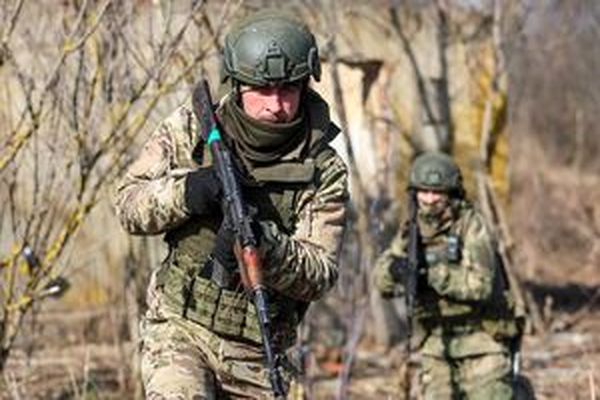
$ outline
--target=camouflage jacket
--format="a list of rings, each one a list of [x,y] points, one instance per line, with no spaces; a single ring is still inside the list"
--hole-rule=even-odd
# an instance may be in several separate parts
[[[297,202],[294,212],[297,217],[293,234],[287,235],[278,229],[265,236],[271,240],[269,247],[276,256],[265,261],[265,278],[268,286],[298,300],[311,301],[323,295],[336,281],[338,274],[337,261],[340,251],[345,223],[347,200],[347,173],[345,165],[339,156],[331,151],[332,156],[327,158],[316,188],[304,191]],[[197,121],[188,102],[180,107],[160,124],[144,146],[139,156],[131,165],[123,178],[118,184],[115,202],[118,217],[127,231],[133,234],[161,234],[182,225],[191,217],[184,203],[184,179],[187,173],[200,166],[191,158],[194,151],[208,152],[207,146],[199,142]],[[202,167],[210,165],[211,157],[205,156]]]
[[[487,346],[495,347],[492,338],[509,337],[516,335],[516,327],[512,308],[513,304],[495,249],[495,239],[486,226],[482,216],[467,201],[463,201],[454,208],[453,217],[434,229],[419,222],[422,238],[423,263],[419,275],[414,315],[416,334],[446,333],[461,334],[467,331],[479,334],[487,331]],[[406,229],[402,229],[396,236],[387,250],[383,252],[376,262],[374,273],[374,284],[385,298],[403,293],[402,283],[395,280],[391,272],[391,268],[397,268],[401,278],[406,271],[401,261],[406,258],[407,240]],[[458,257],[448,256],[448,240],[450,236],[459,237],[460,249]],[[472,350],[482,345],[480,337]],[[469,352],[468,346],[464,346],[461,351]],[[441,342],[435,345],[428,344],[435,347],[441,346]]]

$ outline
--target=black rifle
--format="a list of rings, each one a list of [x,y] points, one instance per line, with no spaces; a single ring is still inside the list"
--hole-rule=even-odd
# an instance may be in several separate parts
[[[407,339],[406,343],[407,361],[405,372],[405,398],[410,399],[412,376],[412,367],[411,363],[412,349],[411,340],[412,342],[413,320],[414,304],[417,293],[417,286],[420,263],[422,256],[420,253],[421,247],[421,240],[419,227],[417,218],[418,214],[417,191],[412,188],[408,190],[409,199],[408,249],[407,271],[404,275],[405,281],[405,295],[407,319]]]
[[[209,147],[213,158],[213,166],[222,186],[223,194],[223,208],[224,216],[231,225],[235,233],[236,242],[235,249],[243,285],[252,299],[257,313],[271,386],[276,398],[285,398],[286,392],[278,365],[278,358],[274,350],[271,339],[271,323],[268,311],[268,303],[267,292],[263,284],[262,274],[263,262],[257,248],[257,240],[251,226],[252,221],[242,197],[241,187],[237,179],[235,170],[229,150],[224,145],[214,113],[208,82],[204,80],[194,88],[192,100],[194,112],[199,122],[202,138]]]

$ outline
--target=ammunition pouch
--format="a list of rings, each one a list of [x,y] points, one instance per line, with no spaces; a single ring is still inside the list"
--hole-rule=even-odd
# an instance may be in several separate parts
[[[262,338],[255,308],[251,298],[247,295],[240,284],[235,287],[221,287],[212,279],[203,275],[203,267],[186,270],[178,266],[177,256],[171,258],[170,265],[164,265],[162,281],[163,295],[167,309],[222,336],[249,342],[256,345],[262,345]],[[269,292],[268,312],[272,323],[272,338],[275,348],[285,349],[293,345],[296,339],[296,329],[306,309],[306,305],[295,300],[274,292]]]

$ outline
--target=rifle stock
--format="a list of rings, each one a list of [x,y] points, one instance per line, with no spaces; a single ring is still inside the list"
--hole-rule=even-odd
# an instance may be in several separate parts
[[[222,185],[223,193],[223,211],[225,217],[234,229],[236,240],[235,251],[240,271],[242,282],[247,292],[251,297],[257,313],[271,386],[276,398],[285,398],[286,391],[278,364],[278,358],[273,347],[271,337],[271,322],[268,312],[268,294],[263,285],[262,273],[263,261],[258,251],[256,238],[251,225],[252,221],[244,204],[240,185],[236,177],[230,151],[223,144],[217,121],[215,117],[208,82],[204,80],[194,88],[192,100],[194,112],[198,120],[202,138],[209,147],[213,160],[213,166]]]

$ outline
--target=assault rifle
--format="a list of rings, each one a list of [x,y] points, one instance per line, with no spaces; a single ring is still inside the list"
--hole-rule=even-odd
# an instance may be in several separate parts
[[[241,188],[236,176],[235,167],[232,161],[231,154],[222,141],[221,134],[214,113],[208,82],[204,80],[194,88],[192,100],[194,112],[199,122],[202,138],[209,147],[213,160],[213,166],[222,186],[223,194],[223,208],[224,216],[231,225],[235,233],[236,242],[235,251],[238,262],[242,282],[247,292],[252,298],[257,314],[270,381],[273,392],[277,399],[285,399],[286,393],[279,367],[278,358],[274,351],[271,339],[271,323],[268,311],[268,299],[267,292],[263,284],[262,272],[263,262],[257,248],[257,240],[251,226],[252,220],[243,201]]]
[[[407,338],[406,342],[407,362],[405,372],[405,398],[410,399],[411,390],[412,374],[411,358],[412,354],[412,340],[413,320],[414,304],[417,293],[417,286],[420,262],[422,257],[420,253],[421,249],[421,240],[417,217],[418,215],[417,191],[412,187],[408,192],[409,202],[408,206],[409,210],[408,239],[407,270],[404,275],[405,283],[405,295],[407,319]]]

